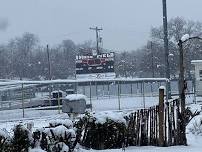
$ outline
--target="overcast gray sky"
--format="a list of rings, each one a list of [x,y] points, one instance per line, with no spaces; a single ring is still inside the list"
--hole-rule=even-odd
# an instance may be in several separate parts
[[[76,43],[81,43],[86,40],[95,40],[95,33],[89,29],[89,27],[98,26],[103,28],[102,35],[105,48],[111,49],[119,51],[130,50],[138,48],[145,44],[149,37],[150,28],[153,26],[160,26],[162,23],[162,0],[0,0],[0,20],[4,21],[3,25],[0,24],[0,27],[3,26],[2,30],[0,30],[0,43],[6,43],[8,40],[17,36],[21,36],[25,32],[30,32],[36,34],[40,39],[42,44],[44,45],[48,43],[52,46],[60,42],[64,39],[71,39]],[[197,21],[202,21],[202,0],[167,0],[168,15],[168,19],[172,17],[179,16]],[[7,28],[4,27],[8,24]]]

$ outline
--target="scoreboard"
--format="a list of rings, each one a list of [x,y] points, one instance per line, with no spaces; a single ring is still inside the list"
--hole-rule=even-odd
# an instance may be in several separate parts
[[[97,77],[95,78],[104,77],[115,77],[114,66],[114,56],[115,58],[114,52],[109,52],[111,53],[103,53],[98,55],[92,56],[94,55],[77,55],[76,58],[76,77]]]

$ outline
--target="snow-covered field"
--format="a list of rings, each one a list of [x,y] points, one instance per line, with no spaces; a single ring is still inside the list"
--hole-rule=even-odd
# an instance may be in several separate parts
[[[64,113],[58,113],[58,110],[38,110],[37,108],[33,108],[31,109],[25,109],[25,118],[22,118],[22,109],[0,111],[0,129],[5,129],[9,132],[12,132],[12,129],[16,124],[21,123],[26,125],[28,123],[33,123],[34,125],[33,129],[42,128],[40,127],[47,126],[48,124],[51,120],[62,119],[68,118],[68,115]],[[163,152],[161,151],[170,152],[197,152],[201,151],[202,147],[202,136],[192,134],[188,129],[187,133],[187,137],[189,146],[185,146],[163,147],[155,147],[151,146],[141,147],[129,147],[125,149],[125,151],[132,152]],[[147,107],[158,104],[158,97],[121,97],[120,100],[120,105],[121,111],[127,111],[139,109],[144,107],[144,100],[145,102],[145,106]],[[98,112],[103,111],[112,111],[119,112],[119,102],[118,98],[106,98],[104,99],[92,100],[93,110],[94,111]],[[123,151],[123,149],[112,149],[108,150],[101,150],[104,152],[116,152]],[[89,152],[87,151],[93,152],[98,150],[92,150],[78,149],[78,151],[85,152]],[[192,96],[188,96],[187,99],[190,102],[194,101],[193,100]],[[195,120],[193,118],[192,122],[193,124]],[[192,124],[188,125],[191,126]]]

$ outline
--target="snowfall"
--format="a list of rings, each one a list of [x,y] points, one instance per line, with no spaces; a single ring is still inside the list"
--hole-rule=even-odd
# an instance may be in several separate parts
[[[33,130],[47,126],[51,121],[56,120],[63,120],[68,118],[68,115],[66,113],[62,113],[61,110],[45,110],[38,108],[28,108],[30,109],[25,109],[24,114],[24,118],[22,118],[22,109],[6,110],[0,111],[0,133],[5,130],[8,134],[12,134],[12,128],[19,123],[25,125],[29,124],[33,124]],[[112,119],[117,120],[121,120],[121,114],[136,110],[145,107],[149,107],[158,104],[158,97],[139,97],[130,96],[126,97],[117,98],[119,97],[94,99],[92,101],[92,111],[96,112],[96,114],[102,122],[102,116],[107,113]],[[202,122],[202,114],[198,116],[191,120],[191,121],[187,127],[187,134],[188,146],[181,146],[163,147],[147,146],[137,147],[139,146],[133,147],[127,147],[124,151],[133,152],[191,152],[200,152],[202,148],[202,124],[198,130],[198,132],[193,132],[194,124]],[[201,111],[201,107],[200,102],[197,104],[190,104],[194,101],[192,96],[187,96],[186,98],[192,110],[194,111],[196,110]],[[74,151],[83,152],[97,152],[98,150],[78,148]],[[120,152],[124,149],[110,149],[108,150],[100,150],[98,151],[109,152],[107,151],[114,152]],[[39,149],[33,149],[29,152],[44,152],[43,150]],[[199,98],[197,98],[197,102],[202,100]],[[90,102],[88,98],[86,102]]]

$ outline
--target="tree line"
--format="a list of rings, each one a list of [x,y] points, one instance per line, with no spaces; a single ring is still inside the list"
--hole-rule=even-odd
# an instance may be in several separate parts
[[[7,43],[0,45],[0,79],[21,79],[42,80],[49,79],[48,59],[48,55],[46,46],[42,46],[37,35],[30,33],[24,33],[23,35],[12,39]],[[144,46],[135,50],[130,50],[122,52],[116,52],[115,65],[115,69],[117,76],[122,77],[165,77],[165,59],[163,37],[163,26],[152,27],[150,31],[150,37]],[[75,42],[69,39],[67,39],[53,47],[49,48],[51,71],[51,79],[62,79],[75,77],[75,55],[78,54],[86,55],[91,53],[92,49],[95,49],[95,44],[91,41],[86,41],[81,44],[75,44]],[[177,44],[179,39],[185,34],[189,34],[191,36],[202,36],[202,23],[197,21],[187,20],[181,17],[176,17],[168,20],[168,30],[169,52],[169,61],[171,77],[177,77],[179,73],[179,53]],[[185,68],[187,77],[191,77],[192,71],[191,60],[196,59],[202,59],[202,43],[198,40],[193,40],[188,42],[184,45],[185,57]],[[110,52],[106,49],[103,49],[103,52]]]

